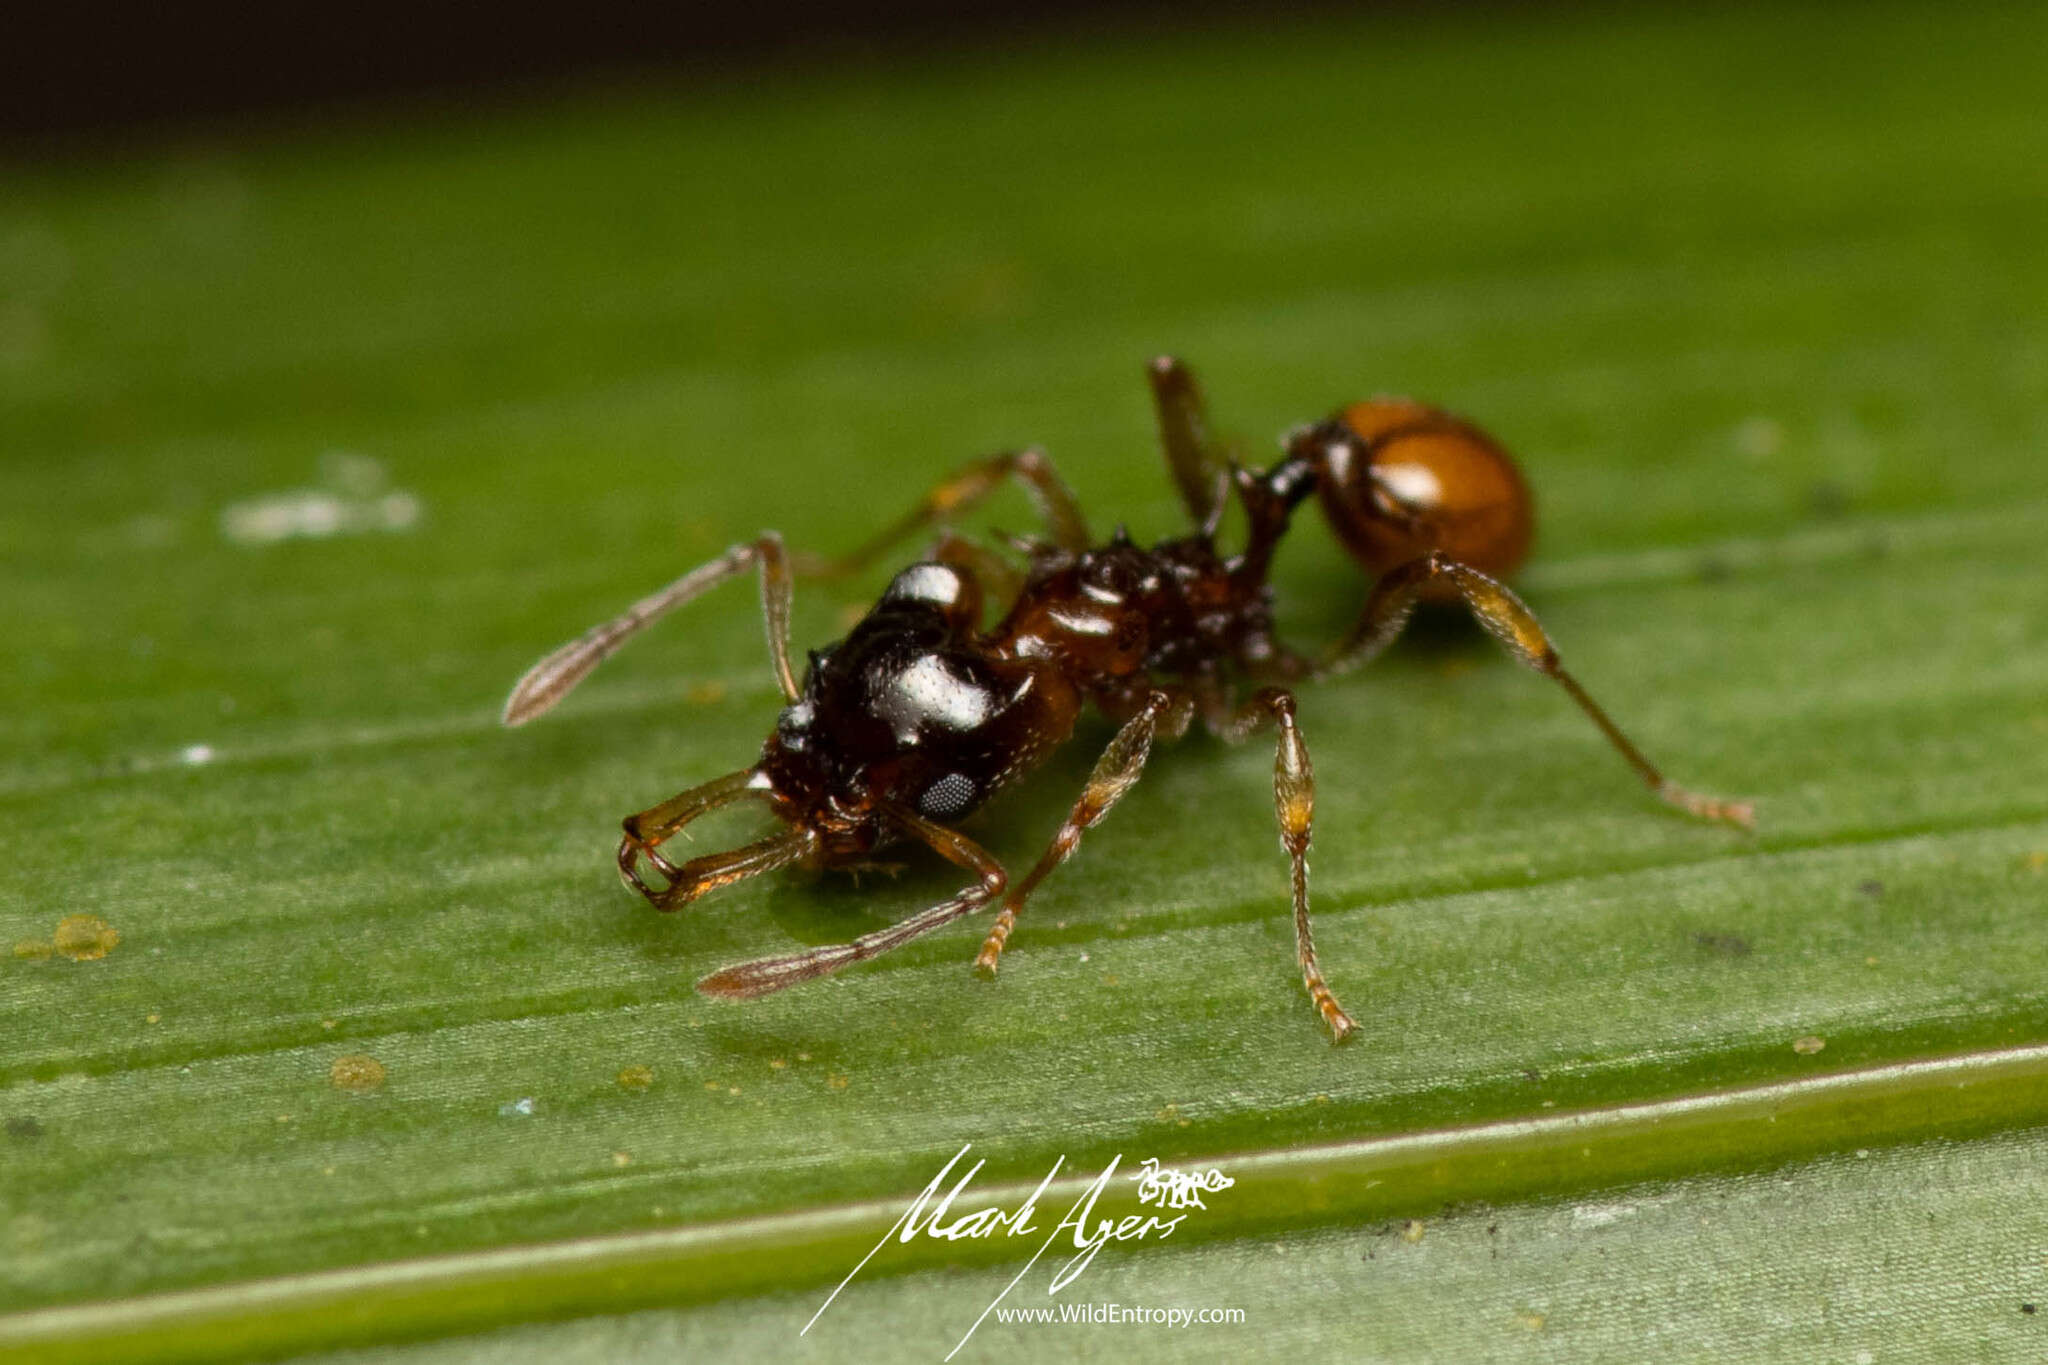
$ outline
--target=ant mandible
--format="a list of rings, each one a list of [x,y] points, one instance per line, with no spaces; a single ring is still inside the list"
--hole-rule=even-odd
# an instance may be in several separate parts
[[[837,560],[794,559],[774,532],[734,547],[544,658],[512,690],[503,719],[515,727],[547,711],[628,637],[724,580],[758,569],[773,670],[787,702],[756,763],[626,818],[617,860],[622,879],[658,909],[672,912],[714,889],[788,865],[859,867],[884,845],[914,839],[974,876],[955,897],[854,941],[723,968],[697,983],[707,995],[749,999],[840,970],[999,901],[974,967],[991,976],[1026,899],[1137,781],[1155,738],[1180,738],[1195,720],[1233,743],[1270,724],[1278,729],[1273,796],[1290,875],[1299,964],[1310,998],[1338,1043],[1357,1027],[1323,980],[1312,939],[1306,856],[1312,834],[1314,779],[1288,684],[1332,675],[1371,660],[1401,632],[1419,600],[1460,601],[1520,662],[1559,683],[1659,798],[1691,815],[1751,827],[1751,806],[1695,794],[1664,777],[1563,667],[1537,619],[1501,581],[1525,556],[1534,526],[1529,492],[1506,450],[1473,424],[1404,398],[1363,401],[1289,435],[1280,462],[1261,472],[1227,462],[1209,437],[1199,389],[1185,365],[1163,357],[1149,371],[1165,457],[1195,530],[1143,549],[1122,532],[1097,545],[1072,494],[1041,450],[1000,454],[968,464],[867,545]],[[1295,507],[1311,496],[1375,583],[1354,629],[1320,660],[1287,649],[1275,637],[1267,573]],[[1119,726],[1051,843],[1021,880],[955,825],[1068,739],[1088,702]],[[929,559],[903,570],[844,639],[813,655],[800,683],[789,662],[788,625],[794,575],[852,573],[903,539],[933,526],[943,528]],[[1011,479],[1030,492],[1045,521],[1045,539],[1013,541],[1024,567],[943,527]],[[674,864],[660,848],[698,816],[746,797],[764,802],[785,829],[742,847]],[[1225,556],[1215,541],[1233,491],[1249,525],[1244,547]],[[992,630],[981,627],[986,594],[1006,608]]]

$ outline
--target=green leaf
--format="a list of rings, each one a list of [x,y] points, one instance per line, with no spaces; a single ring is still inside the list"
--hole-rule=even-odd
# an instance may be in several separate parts
[[[2048,1035],[2048,602],[2039,560],[2048,400],[2039,14],[1900,9],[1370,21],[863,69],[577,97],[544,106],[213,138],[74,166],[16,168],[0,212],[0,547],[11,584],[0,693],[0,991],[0,1311],[79,1313],[0,1321],[0,1351],[48,1329],[78,1348],[162,1291],[216,1291],[244,1322],[265,1277],[690,1227],[744,1239],[749,1220],[907,1197],[970,1140],[1002,1181],[1146,1156],[1278,1159],[1301,1148],[1648,1103],[1971,1051],[2006,1066]],[[1270,807],[1271,750],[1194,738],[1156,751],[1142,783],[1031,902],[993,986],[968,975],[979,926],[934,936],[842,977],[739,1007],[692,994],[711,967],[859,933],[953,893],[952,870],[919,860],[898,879],[758,880],[660,917],[616,887],[609,860],[620,816],[749,761],[777,711],[751,586],[732,584],[636,643],[545,721],[507,733],[496,708],[527,663],[643,592],[768,525],[802,548],[847,548],[973,454],[1042,442],[1100,525],[1177,531],[1140,367],[1162,349],[1187,355],[1251,461],[1288,425],[1370,392],[1411,391],[1472,415],[1523,455],[1543,521],[1525,592],[1587,688],[1681,781],[1759,802],[1757,837],[1692,824],[1652,802],[1563,697],[1459,624],[1432,625],[1369,671],[1302,692],[1301,720],[1319,778],[1314,892],[1322,962],[1364,1036],[1333,1051],[1301,994]],[[275,1350],[485,1324],[561,1307],[545,1256],[517,1262],[516,1290],[403,1323],[374,1292],[352,1306],[278,1306]],[[1673,1178],[1671,1210],[1712,1207],[1726,1137],[1500,1189],[1415,1181],[1368,1216],[1432,1217],[1447,1199],[1540,1199],[1627,1180]],[[1195,1255],[1190,1276],[1247,1266],[1306,1323],[1361,1287],[1331,1232],[1274,1233],[1318,1271],[1296,1286],[1248,1230]],[[1308,516],[1277,575],[1282,622],[1304,642],[1343,630],[1367,585]],[[972,829],[1014,867],[1037,855],[1109,734],[1096,726]],[[1927,1188],[1942,1157],[1905,1153],[1794,1174],[1830,1227],[1874,1227],[1877,1188]],[[777,1333],[837,1263],[814,1242],[773,1267],[793,1297],[716,1308],[719,1331]],[[1756,1164],[1947,1131],[1889,1113],[1752,1153]],[[830,640],[880,580],[799,590],[798,643]],[[2017,1081],[1956,1132],[2048,1122],[2037,1086]],[[75,914],[119,933],[103,958],[44,951]],[[384,1071],[367,1093],[336,1086],[336,1062],[365,1055]],[[869,1291],[867,1322],[921,1292],[911,1279]],[[150,1343],[161,1355],[221,1347],[197,1326]],[[1715,1301],[1766,1302],[1720,1259]],[[1252,1212],[1290,1227],[1285,1188]],[[1023,529],[1021,499],[983,520]]]

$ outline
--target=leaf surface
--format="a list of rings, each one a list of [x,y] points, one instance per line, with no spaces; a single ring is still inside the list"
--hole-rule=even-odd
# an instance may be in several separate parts
[[[2048,1037],[2048,586],[2040,565],[2048,346],[2039,14],[1881,7],[1683,15],[1356,21],[827,72],[788,85],[639,89],[512,109],[242,135],[10,176],[0,215],[0,545],[9,581],[0,700],[0,978],[0,1310],[26,1311],[382,1262],[806,1211],[913,1192],[967,1140],[1008,1180],[1070,1162],[1263,1152],[1665,1099],[1949,1053],[2018,1048]],[[973,454],[1044,443],[1101,529],[1177,530],[1143,395],[1142,363],[1164,349],[1188,356],[1251,461],[1287,426],[1369,392],[1413,392],[1472,415],[1523,455],[1543,520],[1525,589],[1576,674],[1681,781],[1758,801],[1757,837],[1689,824],[1650,801],[1564,698],[1457,624],[1431,626],[1371,670],[1303,693],[1301,717],[1320,783],[1313,883],[1322,962],[1364,1036],[1333,1052],[1299,991],[1263,743],[1162,746],[1135,791],[1031,902],[993,986],[968,975],[978,927],[934,936],[843,977],[740,1007],[696,998],[689,983],[717,965],[854,935],[952,894],[951,870],[918,861],[897,880],[748,882],[671,918],[645,912],[610,872],[618,818],[750,760],[777,711],[751,586],[730,585],[633,645],[545,721],[506,733],[496,708],[534,658],[688,567],[771,525],[800,548],[847,548]],[[1311,642],[1343,630],[1367,586],[1306,515],[1277,578],[1282,623]],[[1037,855],[1109,731],[1082,737],[972,829],[1014,867]],[[831,640],[880,580],[799,590],[798,645]],[[1826,1166],[1811,1197],[1853,1226],[1893,1166]],[[59,920],[85,913],[120,935],[97,961],[54,953]],[[371,1094],[336,1087],[335,1062],[363,1055],[384,1069]],[[1259,1260],[1249,1240],[1201,1253],[1207,1268]],[[983,520],[1026,530],[1021,498]],[[2042,1121],[2019,1094],[2000,1123]]]

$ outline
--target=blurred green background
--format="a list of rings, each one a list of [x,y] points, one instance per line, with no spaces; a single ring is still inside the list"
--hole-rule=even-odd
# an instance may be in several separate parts
[[[2048,1041],[2048,596],[2040,563],[2048,409],[2048,14],[2027,7],[1879,6],[1398,14],[1068,38],[627,84],[556,97],[188,134],[0,170],[0,548],[6,571],[0,713],[0,1310],[19,1311],[907,1194],[968,1140],[1009,1180],[1073,1162],[1282,1150]],[[1682,781],[1759,801],[1757,838],[1691,825],[1651,803],[1568,703],[1464,628],[1438,626],[1367,672],[1303,694],[1302,721],[1321,781],[1314,882],[1323,962],[1364,1036],[1333,1052],[1299,992],[1264,746],[1176,745],[1033,902],[993,987],[967,974],[979,929],[937,935],[843,978],[738,1008],[697,999],[688,983],[715,965],[859,933],[952,893],[948,871],[921,863],[893,883],[764,879],[664,918],[627,899],[608,865],[618,817],[749,760],[777,711],[751,586],[732,585],[634,646],[542,724],[504,733],[495,709],[528,662],[638,594],[766,526],[804,548],[847,548],[973,454],[1042,442],[1102,528],[1177,529],[1141,377],[1158,351],[1189,357],[1249,460],[1289,425],[1373,392],[1411,392],[1473,415],[1523,456],[1542,518],[1525,592],[1590,690]],[[1869,1131],[1882,1156],[1742,1177],[1725,1141],[1627,1198],[1670,1219],[1664,1257],[1563,1212],[1564,1184],[1498,1213],[1527,1249],[1503,1277],[1485,1211],[1418,1244],[1265,1206],[1274,1235],[1119,1263],[1125,1297],[1239,1293],[1253,1336],[978,1337],[974,1350],[1174,1355],[1319,1348],[1478,1360],[1724,1354],[1762,1316],[1786,1329],[1752,1343],[1785,1359],[2038,1355],[2043,1095],[2015,1081],[1996,1137]],[[660,1356],[694,1342],[782,1350],[845,1265],[791,1258],[783,1295],[459,1341],[436,1352]],[[876,1281],[811,1352],[867,1357],[985,1294],[927,1276]],[[1310,516],[1279,570],[1282,621],[1305,641],[1342,630],[1367,586]],[[1108,731],[1096,729],[973,827],[1013,867],[1043,845]],[[882,574],[798,593],[798,644],[830,640]],[[0,1350],[95,1349],[91,1314],[0,1321]],[[1639,1267],[1627,1306],[1596,1312],[1586,1266],[1609,1253]],[[304,1347],[377,1339],[375,1298],[292,1339]],[[337,1057],[383,1065],[374,1094],[332,1084]],[[1970,1234],[1929,1252],[1904,1210]],[[203,1322],[163,1349],[233,1349]],[[120,936],[79,953],[80,913]],[[1756,1221],[1709,1227],[1730,1198]],[[1023,530],[1021,499],[985,520]]]

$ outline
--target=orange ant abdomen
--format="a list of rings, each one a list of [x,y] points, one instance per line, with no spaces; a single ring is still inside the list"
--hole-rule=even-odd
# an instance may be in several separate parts
[[[1436,551],[1495,578],[1509,577],[1527,557],[1533,537],[1533,502],[1527,485],[1506,449],[1480,428],[1441,410],[1408,399],[1384,397],[1348,405],[1318,429],[1323,468],[1318,490],[1326,519],[1354,557],[1375,576]],[[1448,599],[1457,595],[1447,584],[1431,584],[1424,596]]]

